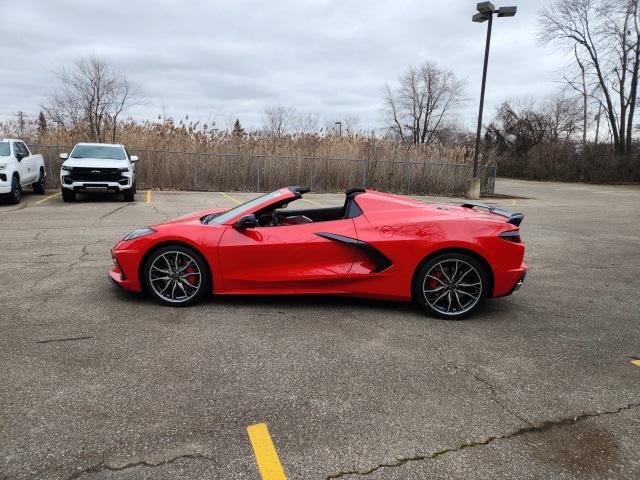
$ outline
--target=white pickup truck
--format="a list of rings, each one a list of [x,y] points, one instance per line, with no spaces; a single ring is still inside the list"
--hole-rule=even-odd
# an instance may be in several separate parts
[[[32,185],[34,192],[38,194],[44,194],[46,176],[42,154],[33,155],[23,141],[16,139],[6,139],[0,138],[0,196],[12,203],[16,204],[20,202],[23,188]]]
[[[70,154],[64,153],[60,154],[60,158],[64,161],[61,167],[60,176],[60,182],[63,200],[69,202],[76,200],[76,192],[81,191],[110,190],[122,193],[125,201],[130,202],[135,201],[136,186],[135,177],[135,164],[139,157],[130,154],[122,144],[83,143],[77,143]]]

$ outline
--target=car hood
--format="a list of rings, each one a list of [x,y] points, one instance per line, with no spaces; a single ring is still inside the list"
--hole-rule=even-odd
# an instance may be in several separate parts
[[[69,158],[63,162],[63,165],[69,167],[99,168],[128,168],[130,163],[126,160],[103,159],[91,158]]]

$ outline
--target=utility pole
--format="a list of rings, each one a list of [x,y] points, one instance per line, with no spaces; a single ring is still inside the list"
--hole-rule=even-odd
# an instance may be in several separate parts
[[[478,175],[478,165],[481,137],[482,121],[484,102],[487,71],[489,55],[493,16],[495,13],[499,17],[511,17],[515,15],[517,10],[517,6],[502,7],[495,9],[494,5],[490,2],[486,1],[477,4],[477,13],[473,15],[472,21],[478,23],[488,22],[485,47],[480,99],[476,136],[472,178],[468,180],[467,198],[476,199],[480,199],[480,179]]]

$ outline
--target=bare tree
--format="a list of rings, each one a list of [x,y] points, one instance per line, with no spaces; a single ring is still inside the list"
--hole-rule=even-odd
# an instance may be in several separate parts
[[[559,96],[551,98],[539,105],[530,100],[509,101],[505,102],[498,108],[496,117],[487,130],[487,140],[498,147],[498,153],[509,153],[520,156],[525,155],[534,147],[541,144],[549,144],[568,143],[579,129],[578,126],[582,117],[581,109],[576,98],[567,98]]]
[[[104,59],[95,55],[90,55],[79,59],[68,68],[64,66],[58,75],[60,83],[59,89],[50,95],[43,108],[46,113],[53,122],[59,125],[68,127],[82,126],[91,140],[101,142],[110,137],[111,141],[115,141],[117,124],[122,113],[135,104],[138,94],[137,90],[123,73],[116,70]]]
[[[286,135],[293,122],[295,114],[295,110],[284,106],[285,105],[278,105],[265,108],[263,118],[263,127],[266,134],[276,140],[280,139]]]
[[[614,149],[618,154],[630,153],[637,96],[638,78],[640,70],[640,30],[638,20],[638,12],[640,0],[556,0],[551,6],[544,8],[540,11],[540,29],[539,36],[542,42],[547,44],[560,43],[576,50],[576,59],[582,63],[581,69],[585,74],[585,80],[602,92],[602,96],[592,97],[602,103],[612,132]]]
[[[319,117],[316,113],[312,113],[294,112],[292,116],[291,122],[291,129],[293,133],[297,135],[314,133],[318,131],[319,121]]]
[[[418,67],[411,66],[399,79],[399,85],[395,90],[387,84],[384,91],[385,108],[383,113],[388,123],[388,128],[403,141],[415,144],[432,144],[438,137],[438,133],[443,127],[448,116],[464,99],[464,83],[456,78],[455,74],[431,62],[427,62]]]

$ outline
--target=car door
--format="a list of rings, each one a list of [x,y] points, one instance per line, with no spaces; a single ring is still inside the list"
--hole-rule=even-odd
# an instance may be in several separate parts
[[[353,219],[341,219],[336,220],[295,225],[258,227],[239,230],[230,227],[224,233],[218,246],[218,256],[222,271],[225,290],[258,291],[303,293],[320,292],[341,292],[340,281],[348,278],[357,251],[352,245],[327,238],[327,234],[336,235],[342,238],[355,238],[356,234]]]
[[[22,142],[13,142],[13,147],[14,155],[17,161],[17,170],[20,177],[20,181],[21,185],[25,185],[31,182],[30,177],[29,156],[27,150],[22,146]]]

